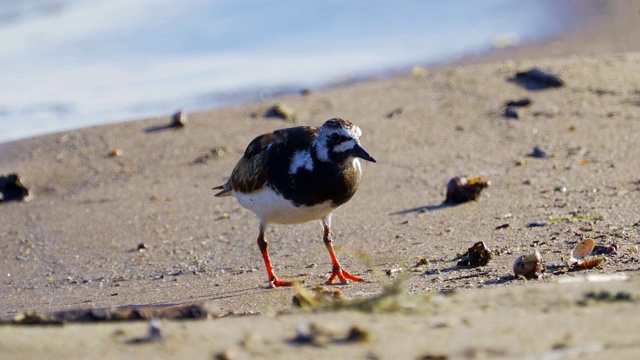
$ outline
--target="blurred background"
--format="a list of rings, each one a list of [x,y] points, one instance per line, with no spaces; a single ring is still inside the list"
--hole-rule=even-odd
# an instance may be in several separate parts
[[[430,66],[489,51],[547,38],[576,27],[583,21],[572,2],[549,0],[348,1],[330,0],[319,1],[179,0],[0,0],[0,143],[68,129],[161,115],[169,115],[179,109],[190,111],[207,109],[263,99],[304,89],[315,90],[411,70],[415,66]]]

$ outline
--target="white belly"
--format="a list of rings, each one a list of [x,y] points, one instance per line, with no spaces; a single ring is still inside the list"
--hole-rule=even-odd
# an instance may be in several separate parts
[[[281,197],[269,187],[266,187],[261,190],[248,194],[244,194],[234,191],[233,194],[241,205],[253,212],[264,221],[268,223],[291,224],[297,224],[320,219],[331,213],[334,209],[331,205],[331,201],[327,201],[310,207],[301,205],[297,207],[288,200]]]

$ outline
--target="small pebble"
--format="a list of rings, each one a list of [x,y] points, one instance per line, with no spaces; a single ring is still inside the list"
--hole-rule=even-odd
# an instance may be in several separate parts
[[[516,100],[512,100],[505,103],[505,106],[508,107],[526,107],[532,104],[532,100],[528,98],[521,98],[523,99]]]
[[[396,118],[403,114],[404,110],[402,107],[400,107],[390,111],[386,116],[388,118]]]
[[[27,200],[29,196],[29,191],[22,183],[20,178],[17,174],[13,173],[6,176],[0,176],[0,204],[4,201],[20,201]]]
[[[531,222],[526,225],[528,228],[537,227],[543,227],[547,225],[547,223],[545,222]]]
[[[506,118],[519,119],[519,116],[517,111],[515,107],[511,106],[507,106],[504,111],[503,116],[504,117]]]
[[[351,342],[366,342],[370,341],[370,333],[366,330],[356,325],[351,328],[347,337],[344,341]]]
[[[542,90],[551,88],[555,88],[564,86],[564,81],[558,76],[554,74],[549,73],[537,68],[533,68],[522,72],[518,72],[513,79],[513,80],[517,82],[525,87],[530,90]]]
[[[122,151],[119,149],[111,149],[108,154],[109,156],[114,157],[120,157],[122,155]]]
[[[271,118],[279,118],[286,121],[291,122],[296,122],[296,117],[292,109],[286,105],[282,104],[277,104],[267,109],[264,114],[264,117]]]
[[[528,155],[529,157],[545,159],[546,158],[550,158],[550,155],[537,146],[535,146],[531,154]]]
[[[188,118],[187,113],[181,110],[178,111],[172,115],[172,123],[171,121],[170,127],[179,128],[185,127],[188,120]]]

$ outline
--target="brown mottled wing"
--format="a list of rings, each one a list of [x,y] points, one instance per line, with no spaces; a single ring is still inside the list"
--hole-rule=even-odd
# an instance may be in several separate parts
[[[213,189],[224,189],[215,195],[219,197],[230,195],[232,190],[238,191],[244,193],[250,193],[259,189],[264,186],[267,180],[268,169],[267,164],[268,151],[267,150],[269,145],[278,140],[276,134],[272,133],[268,133],[257,137],[249,144],[243,156],[236,165],[229,180],[223,185]]]
[[[275,131],[257,137],[249,144],[243,156],[235,167],[227,183],[213,189],[223,189],[214,196],[229,196],[233,190],[244,193],[251,193],[265,186],[270,173],[275,180],[281,182],[275,185],[283,187],[289,186],[289,178],[280,174],[287,174],[290,160],[294,153],[299,150],[308,149],[311,143],[316,136],[319,128],[307,126],[300,126]]]

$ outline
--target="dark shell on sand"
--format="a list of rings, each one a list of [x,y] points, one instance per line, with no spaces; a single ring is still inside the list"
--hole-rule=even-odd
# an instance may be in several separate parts
[[[483,190],[491,186],[491,182],[488,180],[480,177],[471,178],[458,176],[453,178],[448,182],[445,203],[453,204],[457,204],[469,201],[474,201],[478,199],[482,191]]]
[[[29,191],[22,183],[18,175],[14,173],[6,176],[0,176],[0,202],[15,201],[22,201],[26,199],[29,195]]]
[[[461,260],[456,264],[459,266],[469,266],[474,267],[487,265],[492,257],[492,253],[482,241],[479,241],[469,248],[466,253],[462,256]]]
[[[510,80],[529,90],[533,91],[540,90],[544,90],[552,88],[564,87],[564,81],[559,76],[542,70],[538,68],[532,68],[526,71],[519,72]]]

